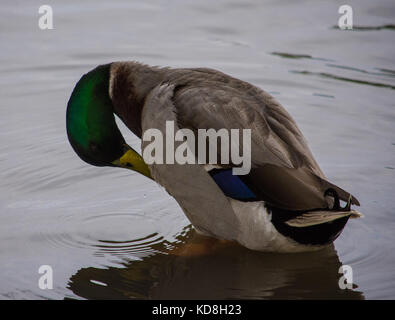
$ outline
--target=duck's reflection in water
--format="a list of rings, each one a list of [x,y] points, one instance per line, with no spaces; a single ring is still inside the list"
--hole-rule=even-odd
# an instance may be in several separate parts
[[[154,244],[151,249],[157,253],[145,257],[141,260],[125,263],[123,268],[110,267],[106,269],[92,268],[83,268],[70,278],[68,287],[78,296],[89,299],[247,299],[364,299],[363,294],[355,289],[351,290],[339,288],[339,280],[342,275],[338,273],[341,264],[333,246],[317,252],[292,254],[271,254],[252,251],[233,244],[215,244],[211,243],[209,252],[205,254],[194,245],[206,240],[189,227],[186,233],[177,237],[178,241],[173,244],[173,250],[168,250],[169,243]],[[183,248],[191,245],[196,254],[191,256],[183,256]]]

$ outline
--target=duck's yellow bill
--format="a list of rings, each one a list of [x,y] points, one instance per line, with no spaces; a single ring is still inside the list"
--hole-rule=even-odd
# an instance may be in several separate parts
[[[152,179],[152,177],[150,171],[148,167],[141,155],[134,150],[128,146],[128,148],[126,152],[118,159],[112,162],[112,164],[116,166],[133,170],[138,172]]]

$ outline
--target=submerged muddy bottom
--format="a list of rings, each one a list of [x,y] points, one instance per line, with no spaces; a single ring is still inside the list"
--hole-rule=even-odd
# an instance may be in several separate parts
[[[260,299],[393,299],[395,295],[395,241],[394,188],[395,175],[394,34],[393,22],[395,7],[392,1],[363,1],[353,4],[355,31],[336,30],[339,2],[246,1],[242,4],[230,1],[173,2],[165,4],[159,1],[134,3],[119,0],[106,3],[72,1],[54,6],[54,30],[40,30],[37,25],[39,1],[31,1],[27,4],[6,0],[2,2],[3,27],[0,37],[4,45],[0,54],[0,129],[0,298],[5,299],[117,299],[151,298],[158,299],[230,299],[237,298]],[[180,67],[211,67],[250,82],[268,91],[291,113],[307,139],[315,157],[330,181],[353,193],[359,199],[365,218],[350,221],[334,245],[322,251],[298,254],[268,254],[251,251],[238,246],[217,247],[211,254],[186,257],[169,254],[171,250],[196,241],[197,236],[175,201],[159,186],[142,176],[127,170],[91,167],[77,158],[68,143],[65,128],[65,108],[72,88],[81,75],[97,65],[118,60],[136,60],[153,65]],[[47,264],[53,268],[53,290],[40,290],[38,268]],[[343,265],[352,266],[354,289],[342,290],[339,286],[339,268]],[[139,150],[139,141],[122,126],[124,135],[131,146]]]

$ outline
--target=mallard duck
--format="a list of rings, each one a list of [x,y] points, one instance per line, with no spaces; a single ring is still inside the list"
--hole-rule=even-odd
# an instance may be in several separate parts
[[[234,241],[252,250],[279,252],[296,252],[316,250],[329,245],[338,237],[349,219],[362,216],[358,211],[351,209],[352,204],[359,206],[358,200],[346,191],[328,181],[313,156],[302,133],[288,112],[269,94],[256,86],[213,69],[203,68],[165,68],[153,67],[135,62],[115,62],[99,66],[81,77],[76,85],[68,102],[66,120],[68,138],[72,147],[80,158],[91,165],[119,167],[134,170],[152,179],[165,188],[170,195],[174,197],[198,233],[215,238]],[[165,121],[174,121],[177,128],[187,128],[196,133],[199,129],[251,129],[251,171],[245,175],[232,175],[232,164],[147,164],[139,153],[128,146],[116,124],[115,113],[139,139],[147,129],[156,128],[165,134]]]

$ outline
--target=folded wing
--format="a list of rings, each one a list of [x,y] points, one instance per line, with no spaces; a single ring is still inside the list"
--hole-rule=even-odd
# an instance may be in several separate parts
[[[212,76],[215,78],[176,87],[173,99],[176,111],[179,127],[192,129],[196,134],[198,129],[251,129],[251,152],[252,170],[247,176],[239,176],[258,197],[274,206],[289,210],[308,210],[320,208],[327,208],[330,204],[325,196],[326,191],[330,189],[335,190],[340,200],[347,202],[350,198],[350,194],[328,181],[313,156],[301,132],[294,121],[288,113],[275,99],[265,92],[245,82],[229,77],[221,81],[217,80],[224,78]],[[352,196],[352,204],[360,205],[358,200]]]

